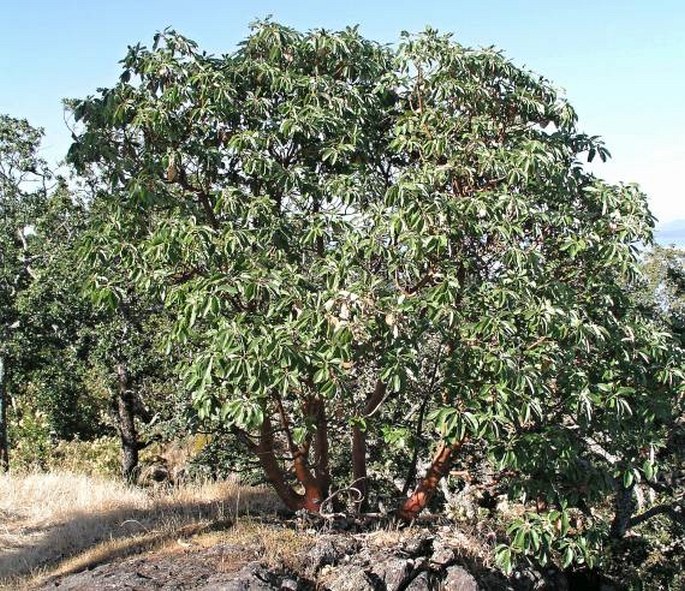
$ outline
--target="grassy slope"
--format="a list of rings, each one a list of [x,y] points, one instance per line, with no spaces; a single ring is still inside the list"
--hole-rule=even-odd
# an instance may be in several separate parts
[[[8,588],[37,584],[51,576],[73,572],[134,553],[171,544],[178,545],[182,539],[199,534],[219,525],[230,523],[240,514],[274,512],[279,506],[277,500],[266,489],[245,487],[230,481],[145,490],[128,486],[120,482],[64,472],[43,474],[0,475],[0,584]]]

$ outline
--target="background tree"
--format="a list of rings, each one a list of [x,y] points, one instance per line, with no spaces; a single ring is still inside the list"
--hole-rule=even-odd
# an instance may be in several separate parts
[[[60,180],[57,187],[47,195],[33,222],[31,239],[33,255],[32,272],[34,279],[18,296],[16,306],[21,319],[19,328],[14,335],[17,351],[16,372],[22,376],[18,386],[21,391],[31,392],[25,398],[24,410],[44,413],[52,438],[70,439],[76,436],[87,439],[96,435],[102,426],[99,415],[101,410],[99,402],[86,387],[87,363],[91,341],[90,337],[95,318],[94,311],[82,294],[83,275],[80,271],[76,249],[87,222],[86,207],[74,200],[64,181]]]
[[[236,53],[216,58],[200,51],[194,43],[172,31],[156,36],[152,49],[134,46],[124,59],[120,82],[72,106],[82,127],[68,157],[80,172],[96,179],[98,205],[108,212],[107,230],[92,256],[106,249],[137,287],[157,294],[179,317],[169,339],[189,352],[184,358],[186,383],[199,414],[229,427],[260,460],[269,481],[290,508],[318,511],[331,491],[332,476],[360,491],[360,507],[368,497],[369,433],[413,433],[414,443],[433,433],[435,452],[426,474],[414,483],[416,458],[407,448],[408,489],[416,485],[399,510],[400,517],[411,520],[425,507],[470,440],[483,446],[505,489],[523,501],[535,498],[537,511],[513,525],[511,544],[500,547],[499,558],[506,566],[516,553],[559,558],[565,563],[592,560],[592,544],[606,529],[590,510],[612,489],[621,508],[624,489],[653,469],[646,451],[663,440],[661,426],[682,402],[682,352],[670,334],[637,306],[630,290],[640,276],[636,242],[650,242],[653,219],[637,187],[607,184],[583,169],[584,161],[609,156],[599,139],[577,132],[575,112],[546,80],[516,67],[494,49],[471,50],[434,31],[404,38],[396,50],[363,39],[356,30],[299,32],[267,21],[258,24]],[[331,450],[350,450],[351,474],[331,469]]]
[[[685,345],[685,249],[674,247],[666,247],[655,245],[645,256],[643,267],[646,283],[646,305],[656,305],[656,313],[667,321],[672,332],[680,339],[681,345]]]
[[[666,515],[672,522],[674,537],[685,535],[685,413],[682,398],[670,400],[670,412],[660,413],[658,422],[652,426],[661,433],[657,443],[649,448],[649,462],[645,464],[647,478],[635,484],[634,504],[644,504],[644,492],[651,497],[652,507],[638,515],[627,515],[624,520],[625,530],[640,524],[657,515]],[[685,315],[685,250],[655,245],[642,256],[643,281],[634,287],[634,297],[645,315],[653,319],[654,325],[672,333],[681,349],[685,343],[684,337]]]
[[[88,272],[80,250],[97,211],[78,201],[61,178],[54,187],[46,186],[51,174],[37,154],[42,131],[33,129],[26,121],[3,117],[0,121],[0,166],[2,226],[0,233],[2,262],[0,278],[0,374],[2,378],[0,390],[0,456],[4,470],[8,467],[8,432],[20,446],[30,441],[31,450],[24,450],[23,461],[42,466],[56,441],[77,438],[88,440],[116,429],[122,442],[122,472],[127,479],[135,476],[139,449],[145,445],[148,436],[139,437],[137,421],[149,422],[155,416],[153,411],[165,407],[164,398],[168,396],[170,365],[160,359],[153,343],[164,322],[130,295],[119,305],[114,305],[122,291],[108,291],[107,286],[96,292],[96,306],[83,294]],[[14,424],[8,430],[7,415],[10,391],[15,399],[12,416]]]
[[[168,321],[165,315],[157,312],[130,293],[126,300],[117,300],[114,306],[100,308],[97,322],[93,327],[93,341],[88,360],[90,370],[96,377],[97,382],[106,390],[110,417],[109,423],[117,432],[121,448],[121,474],[126,480],[135,481],[139,475],[139,452],[154,441],[165,439],[164,434],[148,428],[153,423],[163,420],[174,420],[169,415],[169,404],[179,383],[172,379],[174,364],[159,342],[159,335],[168,331]],[[101,294],[106,288],[99,286],[98,290]],[[179,408],[171,407],[174,412],[179,412]]]
[[[9,468],[7,433],[7,408],[10,398],[8,385],[12,379],[13,361],[17,351],[13,346],[13,331],[20,326],[21,322],[17,308],[17,297],[33,281],[31,241],[35,221],[47,193],[46,183],[51,176],[44,161],[39,157],[38,152],[42,131],[31,127],[27,121],[0,114],[0,467],[5,471]]]
[[[141,434],[145,426],[163,417],[170,421],[173,411],[183,415],[183,410],[168,403],[175,399],[173,392],[178,386],[174,373],[173,347],[168,347],[165,352],[160,336],[169,333],[169,315],[162,307],[140,293],[121,265],[120,252],[135,235],[126,235],[127,228],[96,202],[88,210],[88,224],[73,252],[82,260],[77,265],[81,274],[80,284],[94,306],[94,321],[90,329],[88,366],[98,377],[97,381],[109,392],[113,425],[119,436],[121,447],[121,471],[124,478],[133,481],[138,477],[139,452],[154,440],[163,438],[162,432]]]

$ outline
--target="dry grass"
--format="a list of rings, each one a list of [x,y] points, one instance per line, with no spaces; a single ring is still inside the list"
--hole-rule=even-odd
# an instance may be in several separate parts
[[[120,482],[65,472],[57,473],[0,476],[0,581],[11,588],[22,578],[44,574],[65,574],[123,556],[206,531],[217,524],[230,524],[239,514],[272,512],[279,507],[277,500],[265,489],[244,487],[233,481],[216,482],[163,489],[145,490],[128,486]]]
[[[235,570],[251,561],[258,560],[272,567],[298,570],[302,568],[304,557],[316,540],[315,534],[287,528],[277,523],[266,523],[249,518],[241,518],[232,528],[221,531],[205,533],[194,538],[193,545],[200,548],[211,548],[219,545],[231,550],[223,553],[218,569],[229,572]]]

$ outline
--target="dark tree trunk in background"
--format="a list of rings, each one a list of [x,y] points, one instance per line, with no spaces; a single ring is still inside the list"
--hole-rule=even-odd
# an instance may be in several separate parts
[[[135,479],[138,463],[138,453],[139,449],[138,438],[135,425],[135,397],[129,386],[128,374],[124,364],[120,363],[117,366],[117,403],[118,425],[122,449],[122,457],[121,464],[123,477],[130,482]]]
[[[633,494],[634,484],[629,487],[625,487],[622,482],[617,482],[616,487],[616,494],[614,502],[614,516],[610,530],[610,537],[617,539],[623,538],[631,525],[631,519],[636,507],[636,503]]]
[[[419,457],[420,443],[422,437],[423,425],[427,404],[429,400],[429,396],[424,396],[419,412],[415,432],[415,443],[409,468],[405,479],[405,483],[402,490],[402,495],[406,495],[416,478],[418,458]]]
[[[7,409],[8,399],[5,384],[5,360],[4,356],[0,355],[0,470],[6,473],[9,469],[8,439],[7,434]]]
[[[353,475],[353,487],[359,491],[360,497],[356,505],[357,512],[367,512],[369,507],[368,498],[367,455],[367,436],[366,429],[362,429],[358,424],[354,424],[352,428],[352,453]],[[363,411],[363,419],[369,419],[382,403],[387,391],[386,385],[381,380],[377,381],[373,391],[367,397]]]
[[[357,512],[364,512],[368,510],[368,487],[366,457],[367,453],[366,438],[366,432],[362,430],[356,423],[352,428],[352,442],[353,488],[359,491],[359,500],[355,503]]]

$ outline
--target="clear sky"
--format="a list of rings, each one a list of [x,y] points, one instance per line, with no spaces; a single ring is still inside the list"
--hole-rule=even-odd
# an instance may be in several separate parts
[[[685,217],[685,0],[410,0],[381,1],[229,0],[0,0],[0,112],[28,119],[34,125],[46,128],[44,156],[53,162],[63,157],[70,141],[63,119],[61,98],[87,96],[98,87],[114,85],[127,46],[139,42],[149,44],[155,32],[169,26],[190,37],[210,52],[230,52],[247,33],[249,21],[272,14],[275,20],[302,29],[320,27],[338,29],[350,24],[359,24],[364,35],[381,42],[396,42],[401,30],[418,31],[429,25],[453,33],[461,43],[474,46],[497,45],[515,61],[543,75],[565,90],[579,114],[581,130],[604,137],[614,159],[595,170],[610,180],[637,181],[650,196],[652,210],[663,223]]]

